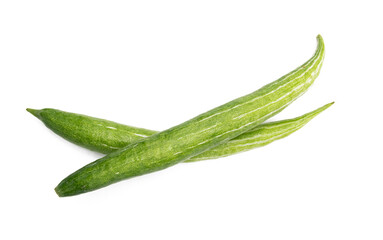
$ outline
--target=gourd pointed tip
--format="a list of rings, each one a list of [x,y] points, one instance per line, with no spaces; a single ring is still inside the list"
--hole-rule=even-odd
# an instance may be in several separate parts
[[[25,109],[30,113],[36,117],[40,119],[41,118],[40,114],[41,110],[32,109],[30,108]]]
[[[311,112],[305,115],[310,116],[312,117],[310,118],[312,118],[324,111],[334,104],[336,102],[331,102],[329,103],[328,103],[322,106]]]
[[[334,104],[336,102],[332,101],[334,102],[331,102],[327,104],[326,103],[323,107],[319,108],[323,110],[322,111],[328,108]]]

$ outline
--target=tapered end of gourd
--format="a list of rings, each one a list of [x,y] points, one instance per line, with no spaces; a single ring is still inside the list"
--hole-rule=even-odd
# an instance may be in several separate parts
[[[61,183],[64,181],[60,182],[60,184],[54,189],[56,193],[59,197],[65,197],[74,195],[76,194],[71,194],[70,191],[67,191],[69,190],[64,187],[66,186],[62,187],[63,184]]]
[[[81,185],[80,187],[79,183],[75,181],[76,175],[78,172],[78,171],[74,173],[73,173],[64,179],[58,184],[54,190],[59,197],[68,197],[78,195],[87,192],[92,190],[87,189],[85,185]]]
[[[322,111],[323,111],[331,106],[336,102],[334,101],[325,105],[320,108],[321,110]]]
[[[303,121],[307,123],[308,122],[315,117],[327,109],[335,103],[336,102],[332,102],[327,104],[326,104],[323,106],[315,110],[305,114],[300,117]]]
[[[32,108],[27,108],[26,110],[33,115],[39,119],[41,119],[41,114],[40,116],[41,110],[31,109]]]
[[[57,187],[54,189],[56,193],[59,197],[65,197],[66,196],[62,191],[61,192],[59,187],[58,187]]]
[[[335,102],[334,101],[332,102],[327,104],[319,108],[318,110],[321,112],[333,105]]]

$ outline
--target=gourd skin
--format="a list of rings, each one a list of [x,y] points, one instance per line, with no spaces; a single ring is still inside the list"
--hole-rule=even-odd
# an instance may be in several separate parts
[[[180,162],[185,161],[209,149],[224,143],[237,136],[248,131],[282,110],[305,92],[319,74],[324,58],[324,46],[323,39],[318,35],[318,43],[317,50],[313,57],[299,68],[254,92],[213,109],[190,120],[169,129],[140,140],[91,163],[73,173],[59,183],[55,190],[59,196],[70,196],[92,191],[122,180],[164,169]]]

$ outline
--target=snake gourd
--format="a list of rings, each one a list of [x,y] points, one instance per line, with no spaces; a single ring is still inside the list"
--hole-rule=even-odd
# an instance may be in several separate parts
[[[111,153],[141,139],[157,133],[158,131],[129,126],[106,120],[89,116],[47,108],[39,110],[31,109],[26,109],[32,114],[41,120],[47,127],[60,136],[75,144],[96,152],[107,154]],[[254,148],[265,146],[279,139],[286,137],[301,128],[317,115],[334,103],[329,103],[315,110],[295,118],[261,124],[250,130],[234,138],[223,144],[217,146],[185,161],[186,162],[192,162],[219,158],[250,150]]]
[[[215,108],[185,122],[163,131],[142,139],[93,162],[76,171],[61,181],[55,189],[56,193],[60,196],[70,196],[92,191],[129,178],[161,170],[182,162],[230,140],[252,129],[269,118],[281,111],[306,91],[319,74],[323,62],[325,49],[322,37],[318,34],[317,41],[317,49],[313,57],[299,67],[288,74],[256,91]]]

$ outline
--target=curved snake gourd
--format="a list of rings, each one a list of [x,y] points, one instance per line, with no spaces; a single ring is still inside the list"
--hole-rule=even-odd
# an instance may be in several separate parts
[[[307,62],[288,74],[256,91],[227,103],[204,113],[176,126],[150,136],[107,155],[83,167],[62,180],[55,189],[58,196],[70,196],[92,191],[129,178],[161,170],[187,160],[246,132],[281,111],[306,91],[318,75],[323,62],[325,49],[322,37],[318,35],[318,43],[316,53]]]
[[[48,108],[40,110],[28,109],[27,110],[42,121],[47,127],[60,136],[75,144],[100,153],[108,154],[158,132],[156,131],[129,126],[106,120],[68,112]],[[226,142],[189,159],[184,162],[192,162],[211,159],[214,159],[231,155],[267,145],[279,139],[286,137],[301,128],[312,119],[333,104],[329,103],[315,110],[298,117],[274,122],[263,123],[248,131]]]

